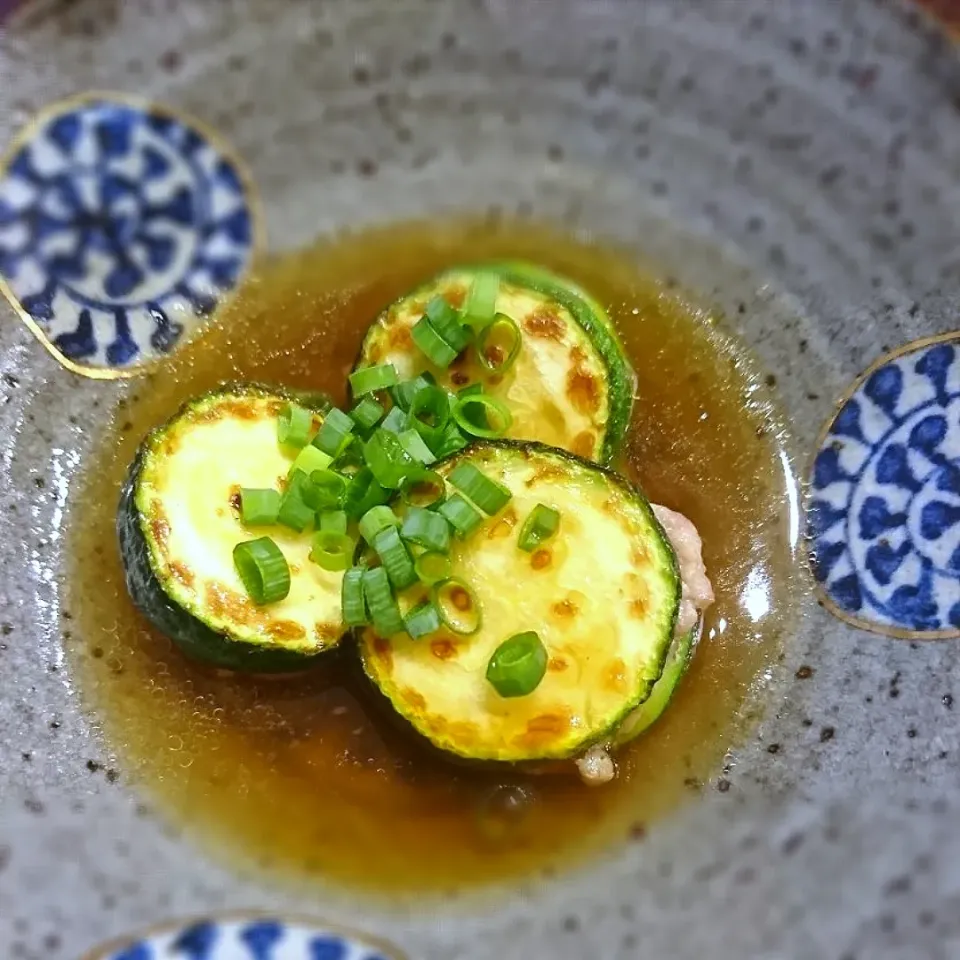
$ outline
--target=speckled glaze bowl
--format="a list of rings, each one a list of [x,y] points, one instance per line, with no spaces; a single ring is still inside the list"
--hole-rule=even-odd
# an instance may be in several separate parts
[[[947,36],[910,5],[892,0],[702,0],[480,0],[365,2],[31,0],[0,27],[0,143],[8,145],[0,182],[0,455],[0,557],[4,573],[0,660],[0,957],[67,959],[170,918],[249,909],[315,914],[391,941],[413,958],[674,957],[908,960],[955,956],[960,948],[960,722],[957,715],[960,572],[960,365],[955,358],[960,287],[960,64]],[[502,890],[493,897],[391,909],[353,896],[290,891],[224,865],[149,813],[116,769],[81,704],[62,645],[63,544],[74,478],[140,366],[162,376],[163,355],[235,285],[260,247],[286,250],[338,229],[444,212],[496,208],[620,242],[719,310],[774,378],[795,439],[795,470],[809,481],[792,514],[795,535],[808,534],[812,564],[796,568],[801,607],[784,640],[784,656],[760,692],[764,717],[699,798],[631,844],[556,880]],[[93,203],[109,213],[94,222],[77,213]]]

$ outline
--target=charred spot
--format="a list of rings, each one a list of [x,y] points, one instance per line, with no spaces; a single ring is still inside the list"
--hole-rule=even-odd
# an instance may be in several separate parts
[[[569,716],[557,713],[545,713],[528,720],[525,732],[516,737],[516,742],[523,747],[548,742],[561,736],[569,730],[570,724]]]
[[[562,341],[564,333],[564,324],[555,311],[542,307],[524,319],[523,324],[524,330],[532,336],[547,339]]]
[[[396,324],[389,328],[387,335],[387,341],[390,348],[400,351],[407,352],[413,349],[413,341],[411,332],[411,328],[403,324]]]
[[[649,557],[646,546],[642,541],[638,541],[633,546],[631,554],[631,561],[635,568],[645,567],[649,561]]]
[[[563,619],[571,619],[580,611],[574,602],[568,598],[555,603],[551,607],[551,612],[557,617]]]
[[[470,381],[469,375],[460,370],[455,370],[451,373],[450,378],[451,382],[454,386],[461,387],[468,385]]]
[[[336,625],[323,622],[319,622],[314,625],[314,635],[317,641],[324,646],[331,645],[339,639],[340,631]]]
[[[552,559],[552,551],[546,548],[540,548],[533,553],[530,560],[531,566],[534,570],[542,570],[547,568],[551,565]]]
[[[239,624],[247,624],[253,622],[255,618],[254,608],[248,598],[215,583],[209,583],[205,590],[205,604],[214,616],[229,618],[233,622]]]
[[[380,637],[376,637],[373,642],[373,650],[375,654],[386,666],[388,670],[392,669],[392,655],[391,646],[389,640]]]
[[[498,344],[489,344],[483,351],[484,358],[492,367],[499,367],[504,361],[506,357],[505,351]]]
[[[242,399],[238,398],[225,401],[212,409],[213,416],[211,419],[230,417],[242,420],[257,420],[261,414],[257,401],[250,399]]]
[[[239,513],[241,509],[242,505],[241,488],[239,484],[235,484],[230,487],[229,500],[230,507],[235,511]]]
[[[423,711],[426,707],[426,702],[423,696],[417,691],[411,688],[405,688],[399,692],[400,699],[419,712]]]
[[[192,571],[183,563],[176,561],[169,562],[169,569],[174,578],[187,587],[192,587],[195,579]]]
[[[450,639],[437,639],[432,641],[430,646],[432,655],[438,659],[445,661],[455,658],[457,654],[457,647]]]
[[[509,537],[517,523],[518,519],[517,515],[513,507],[509,507],[500,518],[496,524],[489,528],[486,535],[488,539],[500,539]]]
[[[589,431],[584,431],[576,435],[572,442],[572,452],[585,458],[591,457],[595,449],[596,441],[595,435]]]
[[[473,606],[472,598],[469,592],[462,587],[455,585],[448,591],[447,596],[452,606],[461,612],[469,612]]]
[[[551,657],[547,664],[547,669],[552,672],[563,672],[568,669],[569,665],[565,659],[561,657]]]
[[[158,548],[163,555],[166,555],[168,551],[168,544],[170,533],[170,526],[167,520],[161,515],[155,517],[150,521],[150,526],[152,537]]]
[[[467,291],[466,287],[460,284],[455,284],[445,290],[443,295],[445,300],[452,306],[456,308],[461,308],[467,296]]]
[[[603,680],[607,687],[616,691],[620,691],[624,689],[627,681],[626,670],[626,665],[621,658],[617,658],[610,663],[604,672]]]
[[[599,409],[601,398],[601,388],[599,380],[590,373],[577,366],[567,374],[566,390],[572,404],[577,411],[583,414],[595,414]]]

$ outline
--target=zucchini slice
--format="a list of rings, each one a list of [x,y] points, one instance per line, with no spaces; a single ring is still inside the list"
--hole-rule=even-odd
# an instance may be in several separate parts
[[[630,419],[636,378],[609,318],[602,306],[567,280],[530,264],[506,262],[454,268],[437,276],[388,307],[372,325],[365,338],[355,369],[392,362],[403,380],[429,370],[441,385],[455,391],[479,382],[485,391],[505,402],[514,419],[506,435],[511,439],[539,441],[608,464],[615,458]],[[432,365],[412,340],[411,331],[434,296],[443,296],[453,307],[462,307],[477,274],[494,272],[500,278],[495,310],[511,318],[520,329],[521,345],[515,364],[504,373],[492,374],[479,363],[475,348],[468,346],[446,370]]]
[[[636,738],[648,730],[662,715],[671,701],[692,659],[702,628],[702,618],[694,628],[679,636],[675,637],[670,647],[661,677],[656,683],[649,697],[623,720],[612,739],[612,746],[618,747]]]
[[[229,669],[263,672],[285,672],[307,666],[315,656],[337,644],[343,632],[340,605],[342,572],[328,572],[308,560],[312,538],[277,525],[250,531],[241,524],[236,504],[239,487],[276,487],[285,480],[293,458],[277,444],[277,419],[287,400],[293,399],[312,410],[318,427],[329,404],[317,395],[295,395],[255,384],[228,385],[186,403],[173,418],[152,432],[141,444],[123,487],[116,525],[128,588],[135,604],[156,627],[191,655]],[[268,534],[282,550],[290,568],[291,587],[285,600],[258,608],[249,598],[235,569],[232,554],[236,543]]]
[[[446,628],[416,641],[403,632],[386,639],[369,627],[359,631],[359,647],[365,671],[398,712],[437,747],[466,758],[514,762],[574,756],[592,742],[609,738],[623,719],[648,697],[662,670],[671,641],[680,597],[680,583],[675,555],[644,497],[624,479],[586,460],[540,444],[500,441],[476,444],[442,463],[438,470],[447,480],[455,467],[466,459],[513,494],[509,504],[464,539],[454,539],[451,550],[452,572],[475,592],[483,619],[478,631],[466,637]],[[484,676],[492,654],[506,638],[530,630],[537,632],[548,654],[546,673],[536,690],[525,696],[502,698]],[[539,502],[560,511],[559,531],[531,553],[517,547],[522,523]],[[415,588],[400,596],[403,605],[414,606],[422,599]]]

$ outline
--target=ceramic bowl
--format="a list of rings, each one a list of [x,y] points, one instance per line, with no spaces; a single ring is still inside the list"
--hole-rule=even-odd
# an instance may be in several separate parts
[[[946,34],[915,7],[899,0],[740,0],[736,2],[528,0],[309,2],[149,0],[29,0],[0,29],[0,288],[0,559],[4,572],[0,654],[0,956],[70,958],[173,917],[252,909],[317,915],[385,939],[415,958],[706,956],[841,960],[954,956],[960,943],[958,637],[960,630],[960,376],[956,304],[960,286],[960,126],[957,115],[960,64]],[[792,537],[808,546],[794,573],[799,609],[783,635],[783,655],[756,690],[761,713],[694,799],[647,828],[643,842],[612,849],[559,876],[454,899],[388,905],[339,890],[292,889],[195,845],[131,782],[82,701],[64,644],[65,538],[71,521],[72,489],[119,402],[163,378],[165,357],[231,294],[262,250],[285,251],[336,231],[410,218],[489,210],[557,223],[575,234],[619,243],[712,308],[766,369],[791,426],[789,468],[805,482],[791,509]],[[167,932],[104,956],[286,959],[371,956],[358,946],[324,954],[310,932],[232,953],[199,945],[174,951]],[[243,940],[241,919],[217,928]]]

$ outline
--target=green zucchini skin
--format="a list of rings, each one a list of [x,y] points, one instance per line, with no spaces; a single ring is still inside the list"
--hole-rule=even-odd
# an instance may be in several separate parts
[[[493,272],[507,283],[530,290],[555,301],[567,310],[595,349],[603,365],[607,382],[608,414],[603,433],[603,440],[593,458],[599,463],[609,466],[617,460],[630,422],[636,390],[636,376],[612,321],[603,306],[573,282],[540,266],[522,261],[493,261],[455,265],[430,278],[392,302],[382,311],[381,316],[387,315],[391,309],[433,287],[441,277],[462,271],[470,273]],[[375,322],[365,336],[353,368],[357,370],[369,365],[367,355],[376,326]]]
[[[613,746],[618,747],[635,739],[650,729],[663,714],[671,702],[691,662],[702,631],[702,619],[689,632],[674,639],[668,652],[663,672],[645,701],[624,719],[613,738]]]
[[[229,383],[188,401],[167,421],[155,429],[140,445],[123,483],[117,512],[116,529],[127,589],[135,606],[157,630],[169,637],[187,656],[232,671],[267,674],[294,672],[313,665],[324,655],[324,651],[309,655],[287,650],[270,649],[236,640],[214,630],[173,601],[166,592],[154,572],[135,497],[150,438],[205,398],[231,390],[241,390],[245,393],[287,397],[321,413],[329,409],[331,404],[324,394],[299,392],[257,383]]]

